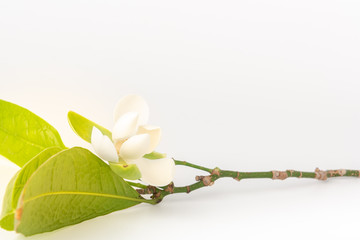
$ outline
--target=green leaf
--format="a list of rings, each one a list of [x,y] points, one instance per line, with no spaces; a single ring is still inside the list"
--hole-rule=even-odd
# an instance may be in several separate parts
[[[112,171],[121,177],[130,180],[136,180],[141,178],[141,174],[140,171],[136,165],[136,164],[117,163],[115,163],[109,162],[109,165]]]
[[[165,153],[161,153],[157,152],[153,151],[155,152],[152,152],[143,156],[145,158],[154,160],[157,159],[165,158],[167,155]]]
[[[54,128],[44,120],[28,110],[15,104],[1,100],[0,101],[0,154],[21,167],[41,151],[48,147],[57,146],[64,149],[65,147],[56,129]]]
[[[14,230],[14,212],[16,211],[12,211],[12,197],[11,199],[12,191],[13,187],[18,174],[15,174],[11,180],[10,181],[6,189],[4,198],[3,203],[3,207],[0,220],[0,226],[4,229],[10,231]]]
[[[76,224],[88,219],[133,206],[142,202],[152,202],[149,200],[144,199],[120,177],[113,173],[109,166],[96,156],[86,149],[76,147],[61,152],[52,157],[39,167],[28,181],[21,195],[15,215],[15,230],[27,236],[40,233],[54,230],[66,226]]]
[[[103,127],[72,111],[71,110],[68,114],[68,120],[70,125],[76,134],[80,136],[81,138],[90,143],[91,143],[91,136],[92,130],[94,126],[99,129],[102,133],[112,139],[112,134],[110,131]]]
[[[55,154],[61,151],[61,149],[57,147],[52,147],[44,150],[28,162],[23,168],[18,171],[8,184],[4,198],[2,212],[0,216],[0,226],[5,229],[10,231],[14,229],[14,215],[20,195],[25,185],[28,180],[38,167]]]

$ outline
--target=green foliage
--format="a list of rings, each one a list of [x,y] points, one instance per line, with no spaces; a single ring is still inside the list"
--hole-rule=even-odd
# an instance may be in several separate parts
[[[120,177],[113,172],[108,165],[89,151],[83,148],[75,147],[61,152],[55,155],[43,163],[33,174],[28,180],[22,192],[15,214],[15,227],[16,231],[27,236],[40,233],[54,230],[62,227],[75,224],[94,217],[107,214],[114,211],[124,209],[140,203],[150,201],[144,199],[130,186]]]
[[[141,174],[140,171],[136,165],[137,164],[115,163],[109,162],[109,165],[112,171],[121,177],[130,180],[136,180],[141,178]]]
[[[112,134],[110,131],[103,127],[97,124],[78,114],[72,111],[71,110],[68,114],[68,120],[70,125],[74,131],[76,133],[83,139],[88,142],[91,143],[91,136],[92,130],[94,126],[99,129],[102,133],[112,139]]]
[[[4,198],[2,211],[0,217],[0,226],[7,230],[14,230],[27,236],[39,233],[50,231],[66,226],[71,225],[102,215],[133,206],[142,202],[153,203],[153,201],[143,199],[121,176],[131,179],[139,179],[140,173],[136,165],[113,164],[110,166],[86,149],[75,147],[77,148],[66,149],[57,131],[45,121],[31,112],[15,104],[0,100],[0,154],[12,161],[23,168],[17,172],[8,184]],[[69,112],[68,117],[70,125],[77,134],[86,141],[91,142],[91,133],[94,126],[98,128],[103,134],[111,138],[111,132],[95,123],[73,112]]]
[[[154,160],[157,159],[165,158],[167,155],[165,153],[161,153],[157,152],[153,151],[155,152],[152,152],[143,156],[145,158]]]
[[[20,170],[16,174],[11,180],[8,185],[6,191],[4,198],[2,212],[0,216],[0,226],[7,230],[14,230],[14,215],[20,195],[27,181],[40,165],[41,165],[52,156],[57,153],[61,151],[61,149],[57,147],[52,147],[44,150],[32,159]]]
[[[16,164],[21,167],[36,155],[48,147],[57,146],[64,149],[65,147],[57,131],[49,124],[41,118],[28,110],[15,104],[0,100],[0,154],[4,156]]]
[[[14,230],[14,215],[15,211],[12,208],[12,203],[13,203],[12,199],[13,187],[18,174],[15,174],[8,184],[7,187],[3,201],[3,205],[2,212],[0,216],[0,227],[1,227],[6,230],[10,231]]]

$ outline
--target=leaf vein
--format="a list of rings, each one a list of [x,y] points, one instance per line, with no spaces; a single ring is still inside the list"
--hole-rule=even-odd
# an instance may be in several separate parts
[[[40,194],[36,196],[29,199],[23,201],[23,204],[33,201],[40,198],[52,196],[63,195],[81,195],[99,197],[112,198],[117,199],[134,201],[139,202],[151,202],[146,199],[137,198],[133,198],[124,196],[109,194],[100,193],[86,192],[77,192],[66,191],[62,192],[53,192]]]
[[[4,132],[5,134],[19,138],[19,139],[28,144],[41,149],[45,149],[45,147],[32,142],[28,140],[22,136],[21,135],[13,134],[10,133],[4,129],[0,127],[0,131]]]

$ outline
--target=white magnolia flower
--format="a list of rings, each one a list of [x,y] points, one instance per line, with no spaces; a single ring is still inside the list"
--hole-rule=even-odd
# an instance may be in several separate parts
[[[91,143],[98,156],[104,160],[115,163],[122,162],[128,164],[136,164],[141,174],[141,179],[148,184],[155,186],[164,186],[170,183],[173,179],[175,166],[174,162],[171,158],[151,159],[144,158],[143,156],[154,151],[160,141],[161,135],[161,128],[154,126],[146,125],[149,117],[149,107],[142,97],[135,95],[128,95],[119,100],[114,111],[114,125],[112,133],[112,140],[95,127],[93,128],[91,136]]]

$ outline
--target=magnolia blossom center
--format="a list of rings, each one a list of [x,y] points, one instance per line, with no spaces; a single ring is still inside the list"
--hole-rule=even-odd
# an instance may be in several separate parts
[[[115,143],[115,147],[118,155],[119,155],[121,146],[122,146],[125,141],[129,139],[123,139],[125,140],[120,140]]]

